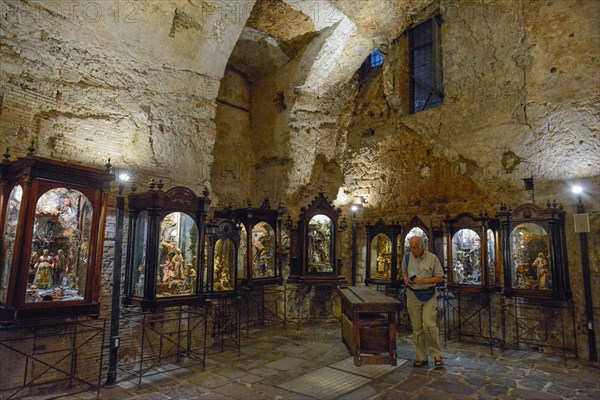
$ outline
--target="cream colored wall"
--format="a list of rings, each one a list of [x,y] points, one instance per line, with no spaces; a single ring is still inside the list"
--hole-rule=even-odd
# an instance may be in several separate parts
[[[472,2],[441,0],[439,7],[445,21],[442,28],[444,75],[446,99],[444,106],[412,115],[407,114],[405,36],[391,39],[359,26],[354,30],[349,22],[321,25],[322,31],[297,57],[269,76],[251,84],[225,65],[248,15],[233,16],[209,6],[221,3],[141,1],[132,21],[116,19],[103,7],[102,18],[68,14],[68,2],[54,2],[60,12],[39,1],[7,1],[1,29],[2,53],[0,108],[0,148],[10,147],[13,155],[23,156],[30,140],[35,140],[38,154],[101,167],[109,157],[116,166],[134,166],[142,187],[150,176],[165,178],[168,186],[186,185],[198,193],[207,185],[219,207],[231,202],[235,206],[244,206],[249,199],[257,205],[267,195],[274,204],[283,200],[294,217],[321,189],[345,209],[355,195],[368,200],[361,222],[381,217],[407,220],[416,213],[438,222],[447,214],[486,209],[493,213],[502,201],[514,206],[530,200],[530,194],[522,190],[522,178],[534,176],[538,201],[554,198],[566,205],[571,280],[577,306],[577,326],[582,326],[582,281],[577,238],[572,229],[573,196],[567,191],[572,183],[581,182],[589,189],[585,199],[594,229],[590,243],[593,287],[600,287],[600,237],[599,115],[600,3],[592,0],[543,2],[518,0]],[[363,86],[351,77],[366,55],[379,46],[387,52],[384,73]],[[345,235],[344,273],[349,274],[349,234]],[[413,10],[402,21],[402,26],[426,17]],[[111,294],[108,284],[103,289],[104,305]],[[105,271],[110,271],[111,255],[105,254]],[[282,92],[285,109],[279,107],[277,92]],[[595,294],[596,311],[600,308],[600,295]]]

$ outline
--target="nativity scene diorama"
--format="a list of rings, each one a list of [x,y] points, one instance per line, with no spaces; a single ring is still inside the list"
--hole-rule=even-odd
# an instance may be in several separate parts
[[[0,166],[2,179],[0,228],[3,233],[2,251],[0,263],[0,321],[46,316],[97,315],[99,311],[98,290],[103,244],[103,237],[108,191],[113,177],[108,170],[100,170],[34,156],[32,146],[27,157],[11,162],[7,159]]]
[[[277,209],[272,209],[269,200],[265,199],[259,208],[255,208],[249,203],[247,208],[241,208],[234,211],[235,217],[240,226],[240,238],[238,268],[238,279],[243,286],[250,287],[257,285],[276,284],[283,284],[282,271],[282,260],[281,243],[282,217],[285,209],[281,206]]]
[[[546,300],[566,300],[571,298],[565,237],[565,212],[559,204],[547,202],[545,209],[533,204],[525,204],[517,207],[514,211],[503,205],[498,214],[501,222],[503,242],[508,245],[504,252],[505,257],[504,264],[505,296],[510,297],[514,296]]]
[[[127,266],[123,304],[139,306],[144,310],[170,306],[200,304],[202,300],[202,276],[199,272],[204,231],[205,221],[210,203],[208,192],[204,192],[203,197],[198,197],[189,189],[182,187],[175,187],[166,192],[162,190],[162,184],[151,181],[148,192],[142,193],[133,193],[129,195],[130,226]]]
[[[204,289],[204,293],[207,298],[216,298],[237,296],[238,290],[238,268],[241,237],[240,233],[241,229],[241,225],[236,223],[235,214],[230,207],[220,212],[215,212],[212,220],[207,223],[206,233],[204,238],[205,260],[203,276],[205,276]]]
[[[397,285],[398,280],[398,255],[397,238],[401,231],[400,224],[386,224],[381,218],[373,225],[368,223],[365,227],[367,236],[367,246],[366,250],[367,254],[366,273],[365,284],[373,284]]]
[[[303,206],[296,227],[289,216],[286,225],[290,232],[290,274],[288,278],[288,283],[295,283],[304,285],[327,286],[334,286],[347,283],[346,279],[341,273],[340,244],[340,233],[348,227],[345,218],[341,218],[341,209],[335,209],[322,192],[311,202],[308,208]]]
[[[448,281],[447,286],[449,290],[454,291],[476,292],[496,290],[496,233],[498,224],[496,220],[488,217],[487,213],[482,211],[478,217],[468,213],[462,213],[453,218],[449,218],[445,220],[448,247],[447,261]]]

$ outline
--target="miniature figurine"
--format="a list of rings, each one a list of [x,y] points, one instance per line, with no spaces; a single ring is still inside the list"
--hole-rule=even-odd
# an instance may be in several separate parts
[[[542,272],[544,269],[548,270],[548,263],[543,253],[541,252],[540,252],[537,257],[534,261],[531,266],[532,267],[530,270],[532,273],[532,278],[541,280],[542,278]]]
[[[36,271],[36,267],[38,260],[38,252],[34,250],[31,255],[29,272],[28,281],[29,284],[33,284],[33,283],[35,279]]]
[[[52,266],[51,262],[52,258],[49,253],[49,249],[44,249],[42,254],[39,258],[35,266],[37,270],[34,281],[33,285],[38,288],[48,288],[51,286],[52,272]]]
[[[454,267],[456,283],[462,284],[465,280],[464,271],[464,267],[460,261],[461,260],[457,260],[455,267]]]
[[[54,286],[60,286],[62,282],[64,273],[68,267],[68,260],[64,253],[62,249],[58,249],[56,256],[53,257],[51,261],[53,270],[52,274],[53,282]]]

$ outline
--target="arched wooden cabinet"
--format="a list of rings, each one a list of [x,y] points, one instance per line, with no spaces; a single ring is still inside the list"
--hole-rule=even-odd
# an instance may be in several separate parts
[[[445,244],[443,229],[440,227],[431,227],[420,218],[415,215],[403,228],[400,235],[397,236],[398,262],[398,282],[402,281],[401,269],[402,263],[402,258],[406,257],[410,252],[409,240],[415,236],[422,237],[425,250],[435,254],[439,259],[443,266],[445,267],[444,261],[446,256],[445,251]]]
[[[340,233],[348,227],[345,218],[340,219],[341,209],[335,209],[322,192],[311,202],[308,208],[302,207],[297,225],[293,226],[291,218],[287,220],[287,226],[290,231],[290,254],[291,262],[288,282],[305,285],[326,286],[335,286],[348,283],[346,279],[341,273],[340,244]]]
[[[108,191],[114,177],[107,171],[34,156],[32,146],[27,156],[11,162],[7,153],[0,167],[1,184],[0,191],[1,214],[0,219],[0,230],[2,234],[0,249],[0,322],[7,323],[16,320],[42,317],[86,315],[97,316],[99,312],[98,300]]]
[[[229,207],[222,211],[214,212],[214,217],[207,225],[205,240],[206,264],[205,296],[209,298],[214,298],[233,297],[238,295],[238,270],[240,251],[240,233],[242,225],[236,218],[235,212]]]
[[[206,190],[201,197],[196,196],[194,192],[184,187],[175,187],[166,192],[162,190],[162,182],[157,185],[152,180],[146,193],[131,193],[128,198],[129,214],[128,250],[125,285],[125,291],[122,301],[124,305],[140,306],[144,310],[155,310],[163,307],[200,304],[203,300],[201,271],[203,255],[201,243],[205,232],[205,220],[211,203]]]
[[[447,286],[450,291],[481,292],[489,291],[496,288],[497,233],[498,229],[498,220],[488,217],[487,212],[482,211],[478,217],[468,213],[462,213],[453,218],[449,218],[445,220],[448,247],[447,252]]]
[[[259,208],[253,208],[250,203],[247,208],[235,209],[235,217],[240,227],[240,240],[238,266],[238,280],[242,286],[251,287],[258,285],[283,284],[282,271],[282,258],[281,241],[282,219],[284,208],[272,209],[267,198]]]
[[[398,277],[401,276],[398,271],[400,267],[398,253],[398,238],[401,232],[401,226],[398,224],[386,224],[381,218],[373,225],[367,223],[366,228],[367,243],[366,254],[366,274],[365,283],[368,285],[381,285],[396,286],[399,280]]]
[[[556,203],[547,202],[545,209],[533,204],[520,205],[514,211],[503,204],[497,215],[501,225],[501,237],[503,249],[505,287],[504,292],[506,297],[521,297],[545,300],[566,300],[571,298],[565,235],[565,211]]]

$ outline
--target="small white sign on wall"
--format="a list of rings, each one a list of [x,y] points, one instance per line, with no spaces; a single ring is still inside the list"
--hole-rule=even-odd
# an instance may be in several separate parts
[[[586,233],[590,232],[590,230],[589,217],[587,213],[585,214],[574,214],[574,223],[575,233]]]

